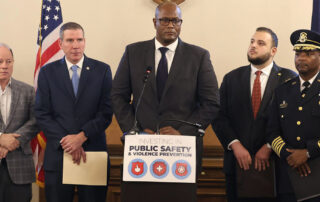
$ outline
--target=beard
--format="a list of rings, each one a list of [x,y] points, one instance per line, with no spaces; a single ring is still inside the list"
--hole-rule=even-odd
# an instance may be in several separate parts
[[[261,65],[268,61],[270,59],[271,55],[270,53],[267,53],[263,55],[256,58],[253,58],[248,55],[250,54],[247,54],[248,61],[252,64],[255,65]]]

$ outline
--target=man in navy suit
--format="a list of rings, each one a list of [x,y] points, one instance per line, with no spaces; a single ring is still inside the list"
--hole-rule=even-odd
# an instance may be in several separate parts
[[[121,60],[116,74],[114,78],[112,94],[112,100],[116,117],[123,132],[128,133],[134,124],[135,116],[137,117],[138,125],[138,130],[153,134],[159,129],[159,134],[172,135],[182,135],[199,136],[197,128],[191,126],[168,120],[175,119],[187,121],[201,124],[204,130],[214,117],[218,114],[219,102],[219,97],[217,81],[210,59],[209,51],[197,46],[186,43],[179,39],[182,21],[180,8],[174,2],[165,2],[157,7],[153,24],[156,30],[156,37],[151,40],[136,43],[128,45]],[[196,201],[196,184],[175,183],[133,183],[120,191],[123,197],[129,192],[134,193],[129,201]],[[151,72],[149,78],[146,84],[144,93],[141,100],[140,106],[137,111],[137,101],[143,87],[143,80],[146,70],[150,68]],[[202,147],[202,137],[197,137],[197,173],[200,169]]]
[[[44,162],[46,200],[49,202],[72,202],[73,198],[75,186],[62,184],[63,153],[66,152],[72,155],[74,162],[80,164],[81,160],[85,161],[86,157],[85,151],[107,151],[106,144],[105,130],[110,124],[112,117],[110,94],[112,78],[109,65],[93,59],[89,58],[84,55],[85,41],[83,28],[77,23],[70,22],[63,25],[60,29],[60,46],[66,57],[42,67],[38,79],[38,88],[36,94],[35,115],[36,113],[37,122],[47,138],[47,143]],[[101,202],[105,202],[107,189],[107,186],[77,186],[79,199],[80,201]]]
[[[248,199],[241,200],[237,195],[236,180],[236,163],[238,163],[242,169],[247,170],[254,159],[255,164],[254,167],[258,170],[264,170],[269,164],[269,159],[271,152],[271,147],[267,145],[266,134],[266,128],[268,108],[272,99],[274,90],[277,86],[296,75],[293,71],[278,66],[274,63],[273,58],[277,51],[278,40],[276,35],[271,29],[263,27],[258,27],[251,39],[247,54],[248,61],[252,64],[240,67],[226,74],[221,85],[220,92],[220,97],[221,109],[218,121],[213,121],[213,126],[216,133],[225,150],[224,161],[224,170],[226,178],[227,197],[229,202],[238,201],[251,201]],[[262,201],[262,199],[251,199],[253,201]]]

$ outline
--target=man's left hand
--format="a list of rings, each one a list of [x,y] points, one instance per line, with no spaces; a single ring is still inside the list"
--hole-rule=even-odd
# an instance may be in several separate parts
[[[4,148],[6,147],[1,147],[0,145],[0,159],[6,158],[7,152],[8,154],[8,149]]]
[[[266,170],[266,168],[270,166],[269,163],[269,158],[271,153],[271,149],[266,146],[268,145],[264,144],[255,155],[255,169],[259,171]]]
[[[287,158],[287,161],[290,166],[294,168],[296,168],[307,162],[308,157],[307,156],[307,149],[287,149],[287,151],[291,153]]]
[[[69,134],[62,138],[60,142],[60,143],[62,147],[67,153],[71,154],[75,151],[78,150],[87,139],[83,131],[77,134]]]
[[[159,130],[160,134],[169,135],[181,135],[181,133],[177,130],[170,126],[165,126],[167,127],[164,127]]]

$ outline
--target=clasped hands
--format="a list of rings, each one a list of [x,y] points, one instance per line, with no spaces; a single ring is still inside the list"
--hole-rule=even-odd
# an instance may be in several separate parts
[[[285,149],[290,153],[291,153],[286,159],[288,164],[293,168],[297,169],[297,170],[301,177],[304,176],[308,176],[311,172],[311,170],[308,164],[307,163],[308,158],[307,155],[307,149]]]
[[[167,127],[160,128],[159,133],[165,135],[181,135],[181,133],[177,130],[170,126],[165,126]],[[144,129],[144,132],[150,134],[155,134],[155,132],[149,129]]]
[[[60,142],[61,145],[65,152],[70,153],[68,154],[72,155],[73,162],[79,165],[81,161],[81,157],[83,160],[83,162],[86,162],[86,154],[83,149],[82,145],[87,139],[87,138],[82,130],[80,133],[76,134],[69,134],[62,138]]]
[[[5,133],[7,134],[2,134],[0,137],[0,159],[5,158],[7,154],[9,151],[13,151],[17,149],[20,145],[20,141],[17,138],[21,136],[21,135],[14,133]]]
[[[240,167],[241,168],[245,170],[249,170],[250,166],[252,163],[252,159],[250,154],[246,148],[238,141],[232,144],[231,147],[235,157]],[[254,165],[256,170],[261,171],[265,170],[270,166],[269,162],[269,158],[271,153],[271,149],[266,146],[268,145],[264,144],[258,151],[255,155],[255,165]]]

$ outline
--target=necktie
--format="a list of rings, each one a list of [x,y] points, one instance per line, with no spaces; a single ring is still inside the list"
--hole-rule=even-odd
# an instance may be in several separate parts
[[[262,72],[260,71],[255,71],[256,77],[254,81],[252,93],[252,107],[253,111],[254,119],[256,119],[257,113],[258,113],[261,102],[261,89],[260,76]]]
[[[159,48],[159,49],[161,53],[161,58],[158,65],[157,71],[157,75],[156,79],[157,83],[157,91],[158,99],[160,102],[165,85],[166,82],[168,77],[168,65],[166,57],[166,53],[168,50],[168,48],[164,47]]]
[[[75,96],[77,95],[78,88],[79,82],[79,77],[77,73],[77,69],[78,67],[77,65],[73,65],[71,68],[73,73],[72,76],[72,80],[73,88]]]
[[[301,92],[301,94],[302,98],[304,98],[308,90],[309,90],[310,84],[308,81],[305,81],[303,84],[304,88]]]

